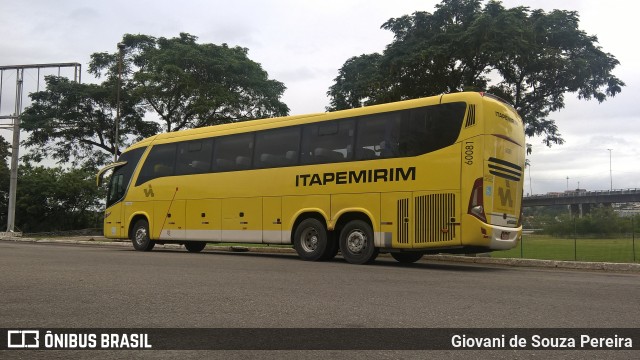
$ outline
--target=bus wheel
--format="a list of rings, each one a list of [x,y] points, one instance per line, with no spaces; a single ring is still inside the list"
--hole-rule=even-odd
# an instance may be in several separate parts
[[[134,248],[139,251],[149,251],[153,249],[155,242],[151,241],[149,234],[149,226],[147,220],[143,219],[139,219],[135,224],[133,230],[131,234],[131,238]]]
[[[207,243],[206,242],[196,241],[191,241],[189,242],[185,242],[184,245],[187,251],[189,252],[196,253],[201,251],[205,248]]]
[[[413,263],[419,260],[423,257],[423,253],[408,252],[406,253],[391,253],[391,256],[397,261],[401,263]]]
[[[371,226],[366,222],[359,220],[352,220],[341,230],[339,245],[343,258],[348,262],[354,264],[364,264],[372,262],[377,257],[379,250],[374,245],[374,238]]]
[[[328,242],[327,231],[324,225],[318,220],[314,218],[309,218],[302,221],[297,227],[294,234],[294,247],[298,254],[303,260],[312,261],[321,260],[326,253]]]

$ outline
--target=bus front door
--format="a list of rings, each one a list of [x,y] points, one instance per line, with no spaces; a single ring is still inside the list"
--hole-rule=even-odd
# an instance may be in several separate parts
[[[108,238],[123,238],[127,237],[126,231],[123,235],[124,229],[122,210],[122,202],[118,202],[112,206],[105,212],[104,223],[104,236]]]

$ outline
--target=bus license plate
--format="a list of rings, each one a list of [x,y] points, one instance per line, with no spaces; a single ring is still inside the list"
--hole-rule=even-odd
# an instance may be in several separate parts
[[[509,240],[510,234],[510,232],[504,231],[502,231],[501,234],[501,240]]]

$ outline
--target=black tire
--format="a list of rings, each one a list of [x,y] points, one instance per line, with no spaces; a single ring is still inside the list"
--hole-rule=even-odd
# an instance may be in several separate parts
[[[401,263],[414,263],[421,259],[422,258],[424,254],[423,253],[411,252],[404,252],[402,253],[391,253],[391,256],[397,261]]]
[[[296,228],[293,241],[294,247],[301,259],[308,261],[313,261],[322,260],[325,255],[326,257],[328,246],[328,240],[327,231],[323,223],[314,218],[309,218],[302,221]]]
[[[200,252],[205,248],[207,244],[206,242],[196,241],[191,241],[189,242],[185,242],[184,245],[187,251],[190,252],[195,253]]]
[[[346,224],[340,234],[339,246],[343,257],[347,262],[354,264],[365,264],[373,262],[379,253],[379,249],[375,247],[373,231],[370,225],[364,221],[358,220],[353,220]]]
[[[155,245],[155,242],[150,240],[149,231],[149,227],[147,219],[139,219],[135,224],[132,230],[131,234],[131,238],[134,248],[139,251],[151,251]]]

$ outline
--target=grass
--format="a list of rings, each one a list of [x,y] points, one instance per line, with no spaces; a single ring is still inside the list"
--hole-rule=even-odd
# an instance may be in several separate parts
[[[576,238],[578,239],[557,238],[545,235],[524,235],[522,240],[516,248],[510,250],[493,252],[491,257],[510,258],[520,258],[575,261],[604,262],[630,263],[635,262],[640,262],[640,239],[635,239],[635,258],[634,255],[634,246],[632,237],[623,237],[608,239]]]

